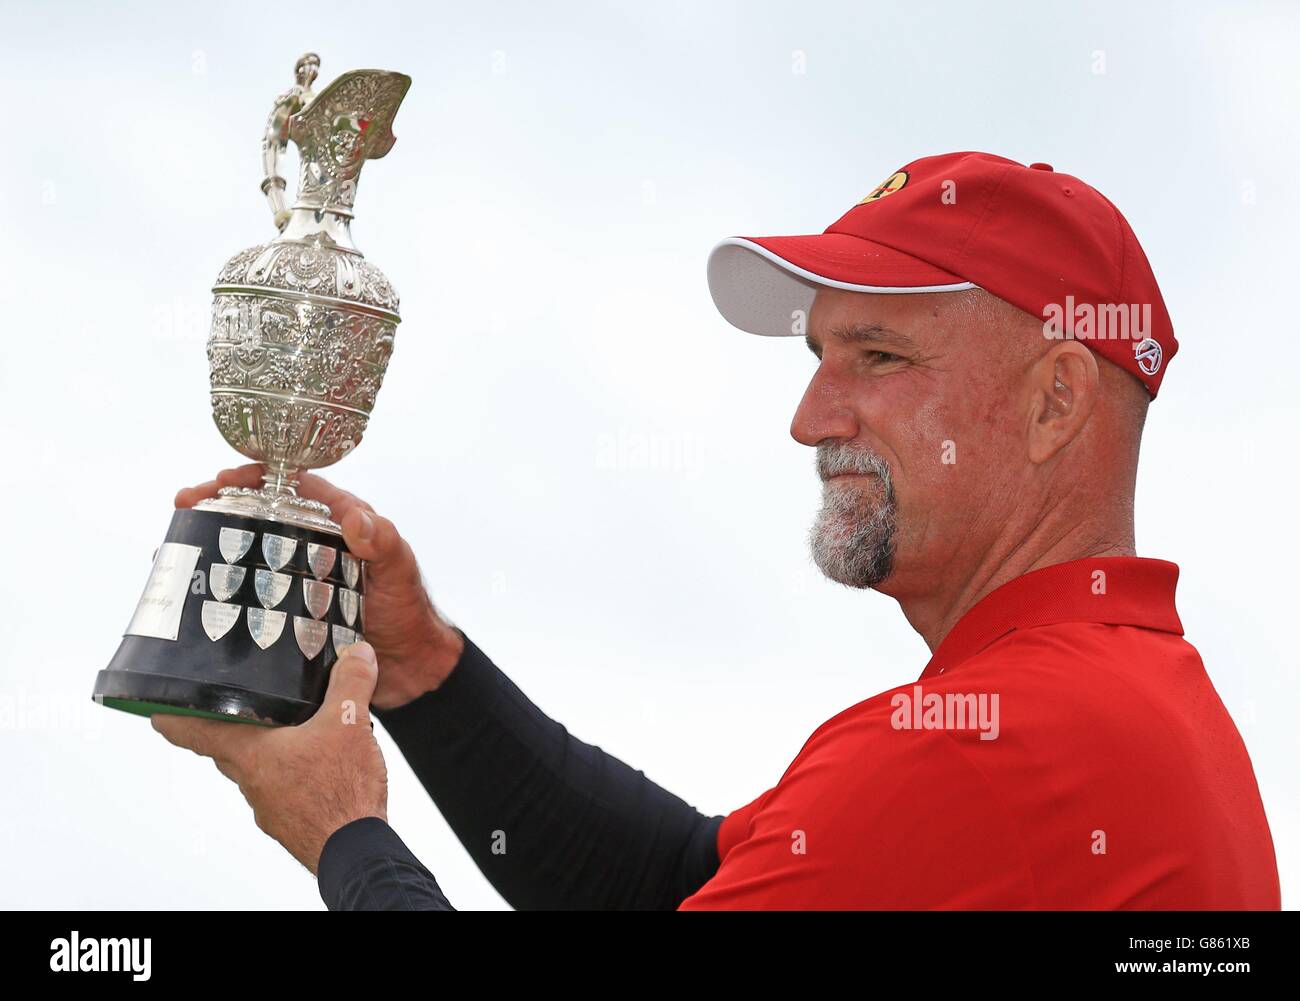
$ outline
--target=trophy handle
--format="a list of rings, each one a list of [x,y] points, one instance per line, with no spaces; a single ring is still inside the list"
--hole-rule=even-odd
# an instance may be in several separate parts
[[[286,196],[286,182],[279,169],[280,159],[287,149],[290,119],[301,110],[313,97],[311,86],[319,72],[320,58],[314,53],[306,53],[299,58],[294,67],[295,85],[277,98],[268,118],[262,141],[262,161],[264,177],[261,183],[261,189],[269,204],[277,230],[283,231],[290,217],[290,210]]]

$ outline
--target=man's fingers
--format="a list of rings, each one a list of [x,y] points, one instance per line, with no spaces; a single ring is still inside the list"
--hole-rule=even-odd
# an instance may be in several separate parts
[[[373,510],[369,504],[353,494],[334,485],[324,478],[312,473],[305,473],[300,476],[298,491],[303,497],[324,503],[330,507],[333,519],[339,523],[354,507],[360,507],[365,510]]]
[[[174,503],[177,508],[190,508],[202,500],[216,497],[219,488],[229,486],[244,486],[253,487],[261,485],[261,464],[249,464],[233,469],[223,470],[214,479],[195,486],[184,488],[176,494]]]
[[[237,760],[252,741],[261,737],[256,727],[164,713],[156,713],[151,716],[152,726],[171,743],[191,750],[198,754],[219,759]]]
[[[174,503],[175,508],[187,509],[192,507],[201,500],[215,496],[219,485],[215,479],[198,485],[181,489],[175,496]]]
[[[243,775],[243,770],[228,759],[220,757],[214,757],[213,761],[217,770],[226,777],[237,784],[239,784]]]
[[[393,523],[369,509],[353,508],[340,522],[348,549],[357,557],[375,565],[395,560],[405,553],[405,544]]]
[[[257,488],[263,486],[264,465],[257,463],[252,463],[221,471],[216,478],[220,487],[234,487]]]
[[[346,647],[341,653],[339,661],[332,668],[324,703],[310,722],[327,722],[332,724],[341,720],[364,726],[369,723],[369,705],[377,683],[378,669],[374,650],[369,643],[362,641]]]
[[[175,506],[179,508],[190,508],[200,501],[217,496],[218,489],[226,487],[259,488],[263,486],[264,466],[258,462],[220,471],[215,480],[182,489],[175,497]],[[335,486],[320,476],[304,472],[299,478],[297,490],[301,497],[321,502],[330,507],[333,519],[338,522],[354,508],[359,507],[365,510],[373,510],[368,503],[349,492]]]

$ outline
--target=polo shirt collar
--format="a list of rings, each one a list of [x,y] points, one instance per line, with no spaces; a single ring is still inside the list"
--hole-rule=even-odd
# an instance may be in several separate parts
[[[1014,630],[1065,622],[1129,625],[1183,635],[1183,629],[1173,601],[1180,568],[1168,561],[1134,557],[1101,557],[1076,560],[1033,571],[1002,585],[981,599],[960,619],[936,649],[921,676],[921,681],[950,670]]]

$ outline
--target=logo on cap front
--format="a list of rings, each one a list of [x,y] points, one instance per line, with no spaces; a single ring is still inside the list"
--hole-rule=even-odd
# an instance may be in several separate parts
[[[901,170],[896,172],[879,185],[857,204],[861,205],[878,200],[899,190],[906,185],[909,179],[907,172]]]
[[[1141,371],[1148,376],[1154,376],[1160,369],[1162,362],[1162,349],[1159,343],[1151,338],[1146,338],[1134,346],[1135,359]]]

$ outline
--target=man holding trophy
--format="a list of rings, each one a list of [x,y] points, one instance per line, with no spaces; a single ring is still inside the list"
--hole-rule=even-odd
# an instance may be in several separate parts
[[[820,235],[723,240],[708,261],[712,297],[727,320],[750,333],[802,336],[819,361],[790,433],[815,451],[824,494],[812,537],[813,558],[831,580],[892,595],[933,653],[917,682],[850,706],[818,729],[772,788],[729,815],[706,815],[543,714],[463,631],[442,619],[425,591],[414,554],[395,526],[364,501],[305,470],[334,463],[360,440],[397,325],[395,293],[351,245],[348,223],[359,165],[392,147],[391,121],[409,79],[360,70],[311,95],[317,60],[303,57],[297,87],[279,100],[268,127],[266,191],[282,236],[233,258],[219,277],[211,342],[214,416],[228,440],[254,461],[176,495],[177,514],[121,649],[95,689],[101,702],[148,715],[167,740],[211,757],[251,803],[257,823],[316,875],[330,909],[452,909],[435,879],[386,822],[386,772],[371,718],[381,721],[482,872],[514,907],[579,909],[1082,908],[1277,909],[1280,895],[1272,842],[1248,754],[1177,617],[1174,564],[1134,555],[1133,501],[1141,427],[1178,345],[1154,275],[1128,223],[1104,197],[1076,177],[986,154],[957,152],[907,163]],[[305,150],[297,205],[284,206],[273,155],[288,137]],[[1098,334],[1097,317],[1124,318],[1125,330]]]

